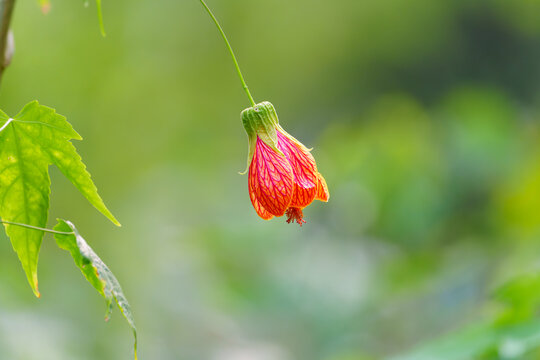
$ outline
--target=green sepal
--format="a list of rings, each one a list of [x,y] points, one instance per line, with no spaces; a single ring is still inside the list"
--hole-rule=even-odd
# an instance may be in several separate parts
[[[265,101],[242,111],[241,116],[242,122],[248,136],[248,152],[247,169],[240,174],[245,174],[248,170],[255,151],[257,137],[279,154],[285,156],[278,148],[277,128],[279,127],[279,122],[277,114],[273,105],[269,101]]]
[[[253,132],[249,133],[248,131],[248,153],[247,164],[246,168],[243,172],[239,172],[240,175],[245,175],[248,171],[255,151],[257,135]]]

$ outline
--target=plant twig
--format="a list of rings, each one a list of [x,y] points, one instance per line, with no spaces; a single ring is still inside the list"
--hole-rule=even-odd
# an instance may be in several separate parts
[[[9,29],[13,11],[15,0],[0,0],[0,82],[5,69],[9,64],[9,59],[6,59],[6,50],[8,46],[8,37]]]

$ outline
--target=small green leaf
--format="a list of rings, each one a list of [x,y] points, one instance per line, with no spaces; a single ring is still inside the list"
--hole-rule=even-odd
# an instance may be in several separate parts
[[[135,341],[134,347],[135,355],[135,359],[137,359],[137,334],[134,320],[129,303],[124,295],[119,282],[110,270],[90,247],[71,222],[62,219],[58,219],[58,223],[53,230],[64,232],[74,232],[70,235],[58,234],[53,234],[59,247],[70,252],[75,262],[85,277],[92,285],[107,301],[107,319],[112,309],[113,300],[115,301],[132,329]]]
[[[64,117],[56,113],[54,109],[39,105],[37,100],[26,105],[18,115],[11,119],[0,110],[0,216],[5,220],[41,227],[45,227],[48,215],[50,187],[48,168],[49,164],[55,164],[62,172],[79,190],[91,204],[118,226],[120,225],[102,201],[92,180],[70,139],[81,139]],[[17,253],[34,293],[39,297],[37,274],[37,262],[43,234],[29,229],[5,224],[6,232],[10,238],[14,249]]]

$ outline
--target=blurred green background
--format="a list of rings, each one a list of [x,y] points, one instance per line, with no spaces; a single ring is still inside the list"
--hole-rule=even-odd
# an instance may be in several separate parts
[[[312,149],[332,194],[329,204],[316,202],[305,210],[307,223],[302,227],[287,225],[282,217],[268,222],[258,219],[249,201],[246,176],[237,175],[245,166],[247,144],[239,113],[249,105],[218,32],[197,0],[103,0],[107,38],[100,37],[94,3],[83,6],[83,1],[53,0],[50,14],[43,16],[36,1],[17,1],[13,25],[17,50],[0,89],[0,107],[12,116],[34,98],[64,114],[85,140],[76,144],[107,204],[124,226],[117,229],[95,211],[57,169],[51,168],[52,188],[50,227],[57,216],[71,220],[119,279],[132,306],[139,330],[141,360],[229,360],[540,359],[540,89],[540,0],[328,0],[208,0],[229,37],[256,101],[270,100],[276,107],[284,128]],[[0,244],[0,359],[13,360],[109,360],[132,359],[130,330],[117,310],[106,324],[104,302],[48,234],[44,239],[39,268],[41,299],[34,298],[9,242],[2,233]]]

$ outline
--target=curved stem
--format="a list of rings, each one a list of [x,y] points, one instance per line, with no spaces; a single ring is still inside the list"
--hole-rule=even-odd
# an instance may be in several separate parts
[[[6,57],[6,50],[8,42],[8,36],[9,28],[13,11],[15,0],[0,0],[0,81],[4,71],[8,64]]]
[[[218,21],[210,9],[207,5],[204,0],[199,0],[204,7],[214,22],[223,38],[229,51],[235,66],[244,90],[248,97],[252,106],[256,105],[254,100],[250,92],[241,72],[240,68],[234,53],[226,36]]]
[[[18,226],[32,229],[50,233],[68,235],[72,235],[75,233],[73,232],[65,232],[53,230],[34,226],[26,224],[19,223],[1,220],[0,221],[1,223]]]
[[[103,20],[103,15],[102,11],[101,0],[96,0],[96,5],[98,14],[98,18],[100,29],[101,35],[104,37],[106,37],[106,33]]]

